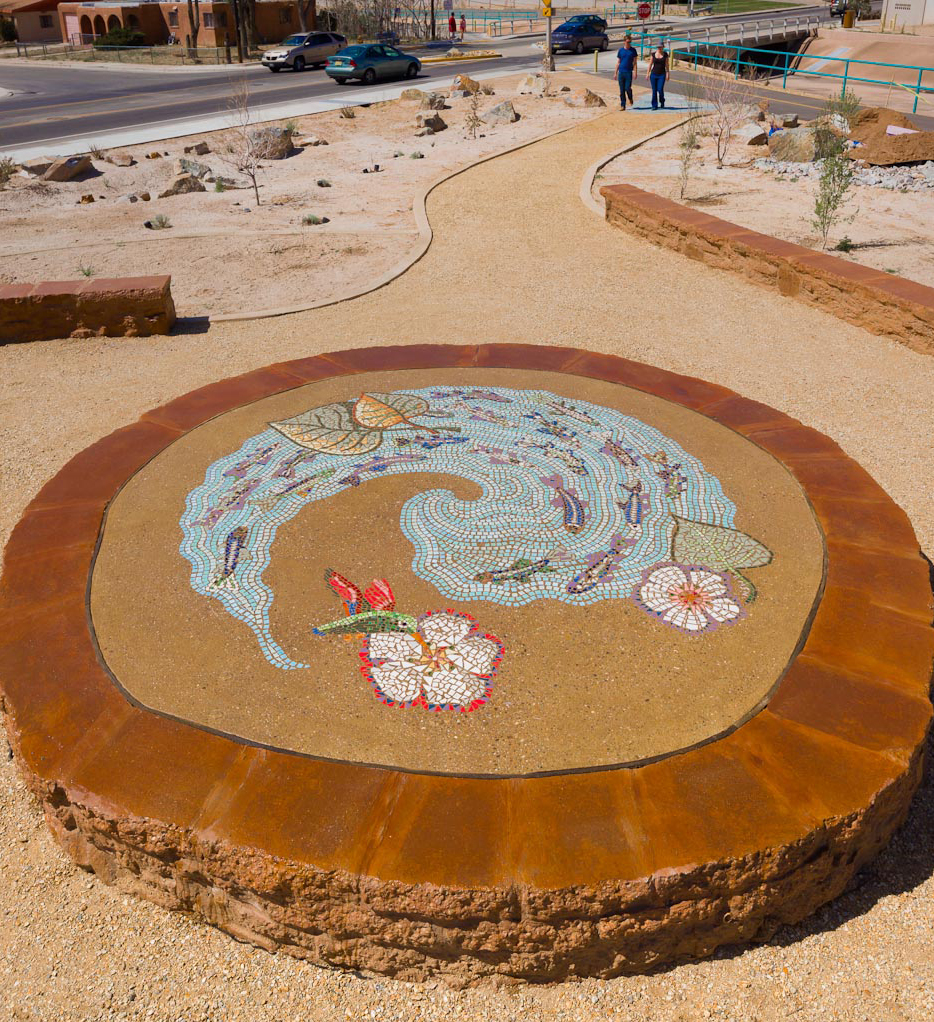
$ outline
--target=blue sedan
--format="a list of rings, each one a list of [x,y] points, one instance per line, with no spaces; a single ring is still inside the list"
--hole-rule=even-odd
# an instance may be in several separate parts
[[[421,70],[421,63],[417,58],[400,50],[390,44],[360,44],[345,47],[329,58],[325,70],[327,75],[342,85],[352,79],[357,79],[366,84],[371,84],[379,78],[386,79],[415,78]]]

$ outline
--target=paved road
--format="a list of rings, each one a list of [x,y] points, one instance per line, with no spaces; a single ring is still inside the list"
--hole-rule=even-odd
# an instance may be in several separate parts
[[[0,151],[66,140],[93,142],[120,130],[226,114],[230,101],[233,82],[245,79],[249,84],[252,108],[257,111],[295,101],[332,100],[352,96],[359,102],[362,85],[338,86],[320,70],[274,75],[257,66],[227,70],[159,71],[64,67],[47,62],[27,66],[0,61],[0,87],[14,90],[15,95],[0,101]],[[542,55],[533,45],[542,38],[538,34],[496,41],[495,46],[504,56],[503,61],[471,61],[429,66],[417,84],[430,87],[432,80],[447,79],[459,72],[474,74],[494,69],[498,72],[531,68],[539,63]],[[774,11],[703,19],[704,27],[777,16]],[[826,8],[804,6],[793,13],[802,15]],[[558,58],[558,65],[580,63],[581,58]],[[669,25],[668,30],[683,30],[685,23]],[[611,30],[611,38],[620,35],[622,30]],[[369,91],[379,92],[379,84]],[[652,28],[665,27],[657,22]]]

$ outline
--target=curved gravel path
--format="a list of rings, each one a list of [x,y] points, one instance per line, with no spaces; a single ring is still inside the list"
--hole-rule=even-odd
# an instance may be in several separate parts
[[[577,197],[582,173],[601,156],[664,125],[665,118],[614,113],[455,177],[432,193],[427,209],[436,236],[426,256],[393,284],[352,302],[270,321],[219,324],[208,332],[163,338],[41,343],[0,348],[0,487],[0,542],[38,487],[81,448],[149,408],[208,382],[276,361],[347,346],[417,342],[530,342],[565,344],[621,354],[714,381],[768,403],[831,435],[909,511],[924,549],[934,552],[934,509],[929,498],[934,467],[934,360],[810,309],[642,242],[600,222]],[[332,973],[235,943],[217,931],[131,898],[76,870],[57,849],[8,758],[0,766],[0,1020],[97,1019],[197,1020],[494,1019],[602,1020],[827,1019],[914,1022],[934,1015],[934,779],[927,777],[906,827],[850,894],[763,946],[654,975],[545,988],[452,991]]]

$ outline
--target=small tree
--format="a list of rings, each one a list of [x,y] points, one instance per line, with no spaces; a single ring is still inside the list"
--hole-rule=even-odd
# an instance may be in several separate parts
[[[470,94],[468,102],[468,111],[465,123],[465,127],[471,134],[472,139],[476,139],[478,129],[483,125],[479,115],[480,102],[482,94],[479,89]]]
[[[811,222],[821,237],[822,247],[826,250],[829,233],[836,224],[852,222],[858,211],[848,216],[843,216],[842,209],[847,200],[847,194],[853,182],[854,170],[852,161],[842,153],[825,158],[822,163],[817,192],[815,198],[814,215]]]
[[[692,117],[681,125],[679,141],[679,198],[684,199],[686,192],[690,173],[694,162],[698,138],[697,121]]]
[[[722,169],[730,147],[735,129],[748,119],[751,102],[751,95],[747,85],[740,81],[725,77],[717,77],[705,86],[704,99],[712,108],[709,118],[711,126],[710,134],[715,139],[716,149],[717,168]]]
[[[317,29],[317,5],[316,0],[296,0],[297,9],[300,28],[302,32]]]
[[[273,132],[260,130],[251,127],[251,113],[249,103],[249,86],[244,78],[235,85],[229,104],[231,115],[231,127],[223,137],[217,155],[226,163],[237,171],[247,176],[253,188],[257,207],[261,204],[258,188],[258,177],[262,170],[262,161],[271,158],[276,148]]]

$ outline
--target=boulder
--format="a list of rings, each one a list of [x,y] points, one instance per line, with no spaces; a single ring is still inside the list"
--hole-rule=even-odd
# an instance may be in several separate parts
[[[423,95],[420,104],[420,110],[441,110],[445,109],[445,97],[439,93],[435,92],[430,92]]]
[[[22,170],[27,174],[31,176],[41,176],[45,174],[54,163],[56,159],[49,157],[43,158],[35,158],[25,162],[20,165]]]
[[[145,158],[149,160],[154,160],[162,158],[162,154],[158,152],[154,151],[146,154]]]
[[[112,153],[105,157],[106,162],[118,167],[132,167],[136,162],[134,158],[128,154],[122,153]]]
[[[507,100],[500,103],[494,106],[483,114],[480,119],[486,124],[491,125],[513,123],[519,119],[519,115],[515,110],[511,102]]]
[[[207,165],[191,159],[183,157],[176,159],[173,170],[173,172],[176,176],[188,174],[199,179],[204,179],[212,173],[211,168]]]
[[[763,125],[756,122],[751,122],[740,126],[733,131],[733,135],[739,143],[753,146],[766,145],[768,142],[768,134]]]
[[[431,111],[426,112],[419,112],[416,116],[416,129],[430,128],[432,132],[437,132],[447,129],[447,124],[438,113]]]
[[[545,96],[548,92],[548,81],[545,75],[540,73],[535,73],[525,76],[520,82],[517,89],[517,95],[522,95]]]
[[[87,204],[94,203],[95,199],[93,194],[85,194],[80,197],[79,204]]]
[[[330,143],[326,140],[316,136],[307,136],[296,140],[296,144],[303,147],[326,146]]]
[[[588,89],[584,88],[579,90],[574,91],[564,97],[564,103],[571,107],[590,108],[605,107],[606,103],[602,98]]]
[[[251,142],[256,146],[260,159],[278,160],[290,156],[295,150],[292,133],[288,129],[273,127],[267,127],[250,132]]]
[[[480,83],[464,74],[459,74],[453,79],[452,88],[455,90],[460,90],[472,94],[479,92],[481,88]]]
[[[466,55],[464,51],[456,47],[452,47],[444,54],[449,57],[457,57]]]
[[[793,114],[789,115],[781,115],[781,126],[785,129],[793,129],[799,127],[799,120],[797,114]]]
[[[197,178],[189,174],[179,174],[173,178],[166,190],[159,194],[159,199],[173,196],[195,192],[203,192],[206,190],[204,184]]]
[[[420,102],[425,94],[419,88],[407,88],[402,91],[399,98],[403,101],[411,101]]]
[[[63,157],[55,160],[43,174],[43,180],[57,182],[64,182],[69,181],[94,169],[90,157],[86,155],[82,156]]]
[[[769,136],[767,140],[770,158],[781,161],[801,163],[814,161],[816,152],[815,137],[814,131],[809,127],[805,126],[778,131]]]
[[[151,196],[148,191],[144,191],[139,193],[139,198],[141,201],[148,202],[151,200]]]
[[[435,133],[433,129],[429,127],[424,127],[415,131],[415,137],[424,137]]]
[[[203,141],[201,141],[196,144],[184,147],[184,153],[203,156],[209,154],[211,150],[208,144]]]

